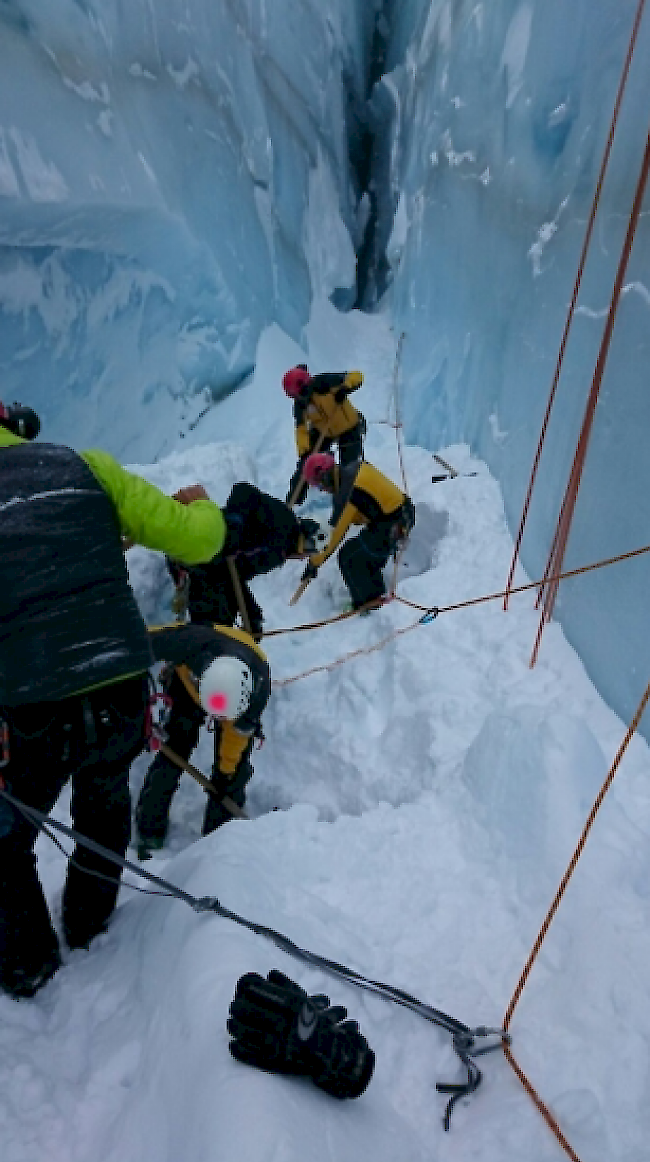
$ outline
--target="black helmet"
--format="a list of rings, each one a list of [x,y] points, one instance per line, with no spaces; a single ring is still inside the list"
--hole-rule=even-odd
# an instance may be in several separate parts
[[[40,419],[33,409],[15,402],[8,406],[0,403],[0,424],[17,436],[27,440],[34,440],[40,432]]]

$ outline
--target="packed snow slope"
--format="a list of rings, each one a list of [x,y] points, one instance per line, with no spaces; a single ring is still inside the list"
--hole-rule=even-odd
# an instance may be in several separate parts
[[[260,334],[274,320],[299,343],[315,296],[349,307],[360,291],[369,307],[385,289],[397,331],[404,331],[404,413],[408,438],[432,449],[454,442],[468,443],[501,482],[509,527],[517,528],[620,77],[638,0],[502,0],[497,5],[464,0],[226,0],[0,0],[0,373],[4,397],[26,399],[44,415],[44,437],[81,447],[98,442],[125,460],[151,462],[187,441],[208,442],[215,403],[249,379]],[[649,398],[650,220],[645,202],[627,274],[567,556],[569,568],[645,544],[650,521]],[[582,418],[645,142],[650,94],[650,14],[643,19],[523,547],[524,565],[538,576],[546,561]],[[639,678],[650,673],[650,647],[641,627],[650,578],[646,557],[563,588],[557,614],[607,701],[626,718],[633,712]]]
[[[422,626],[416,611],[396,601],[365,618],[264,639],[276,684],[264,719],[267,743],[257,754],[249,802],[252,821],[232,822],[205,839],[199,839],[204,795],[194,783],[184,781],[173,803],[169,846],[146,866],[194,895],[216,895],[225,906],[375,979],[404,988],[469,1025],[499,1023],[590,808],[626,730],[602,701],[556,623],[549,626],[536,670],[527,667],[536,618],[530,595],[520,595],[505,615],[498,601],[444,614]],[[484,1081],[476,1096],[455,1110],[449,1135],[440,1127],[444,1103],[434,1084],[463,1078],[448,1036],[417,1016],[300,964],[231,922],[195,913],[179,901],[137,894],[125,886],[111,928],[85,952],[75,952],[52,983],[30,1003],[0,998],[0,1155],[4,1162],[223,1162],[433,1162],[557,1162],[564,1155],[500,1052],[483,1059]],[[640,1162],[648,1143],[650,798],[648,747],[637,737],[629,747],[511,1023],[515,1052],[583,1162]],[[278,388],[279,371],[302,356],[316,367],[360,366],[366,377],[359,402],[369,422],[367,458],[400,481],[392,398],[393,335],[387,316],[338,315],[325,303],[314,312],[302,350],[275,326],[262,334],[253,384],[221,407],[222,439],[137,469],[169,491],[199,478],[221,502],[234,480],[246,478],[282,496],[294,462],[289,405]],[[400,573],[398,594],[416,604],[446,606],[500,589],[512,550],[498,484],[463,444],[440,450],[462,475],[433,485],[437,466],[429,452],[411,441],[403,450],[407,485],[417,505],[417,524]],[[259,1073],[230,1059],[225,1022],[237,979],[248,970],[266,973],[273,967],[348,1008],[377,1055],[375,1075],[360,1100],[341,1104],[304,1081]],[[331,617],[340,609],[346,594],[332,560],[293,610],[286,604],[301,574],[297,561],[255,583],[269,629]],[[136,548],[128,554],[132,580],[148,617],[169,616],[164,564],[157,556]],[[43,837],[38,844],[39,866],[55,911],[64,875],[64,857]],[[210,738],[205,734],[194,757],[205,772],[210,769]],[[137,794],[148,758],[133,768],[132,789]],[[67,795],[56,810],[66,820]]]

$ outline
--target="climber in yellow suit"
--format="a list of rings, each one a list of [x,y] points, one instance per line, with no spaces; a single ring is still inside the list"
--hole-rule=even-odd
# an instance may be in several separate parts
[[[341,467],[362,458],[366,422],[362,414],[349,402],[348,395],[363,385],[363,374],[359,371],[324,373],[311,376],[305,364],[288,370],[282,379],[286,395],[293,400],[293,407],[298,464],[289,484],[286,503],[300,505],[304,502],[308,487],[303,478],[303,467],[308,456],[315,451],[328,452],[337,443]]]
[[[328,543],[322,552],[311,555],[302,580],[313,579],[319,568],[340,545],[352,525],[364,526],[359,534],[343,544],[338,554],[339,568],[351,595],[353,609],[358,609],[373,602],[380,602],[386,591],[382,571],[391,556],[407,538],[415,522],[415,508],[409,497],[370,463],[363,461],[339,467],[331,453],[313,453],[305,462],[303,475],[308,486],[314,486],[333,495],[332,532]]]
[[[208,713],[212,721],[214,754],[211,782],[219,795],[228,794],[240,808],[245,804],[245,788],[253,773],[251,758],[255,737],[261,737],[261,716],[270,695],[270,668],[265,654],[249,634],[234,626],[178,623],[172,626],[150,627],[149,634],[154,658],[168,663],[169,672],[166,691],[173,703],[173,714],[166,729],[168,747],[186,761],[198,743],[200,731]],[[163,846],[168,829],[171,801],[181,779],[182,769],[160,750],[149,767],[139,798],[136,811],[139,857],[143,859]],[[201,834],[206,835],[232,817],[218,797],[208,796]],[[211,682],[210,694],[200,693],[208,678]]]

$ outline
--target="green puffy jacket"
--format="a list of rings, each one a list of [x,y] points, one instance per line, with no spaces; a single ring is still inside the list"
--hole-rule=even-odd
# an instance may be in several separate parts
[[[143,546],[163,553],[187,565],[205,564],[221,551],[225,540],[226,530],[225,520],[218,506],[211,501],[201,499],[184,506],[137,475],[126,470],[108,453],[98,450],[90,450],[79,453],[112,502],[117,513],[123,535]],[[0,426],[0,447],[22,444],[26,442]]]

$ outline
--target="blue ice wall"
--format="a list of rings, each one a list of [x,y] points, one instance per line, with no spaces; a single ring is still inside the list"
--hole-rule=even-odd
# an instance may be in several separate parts
[[[211,402],[229,392],[251,371],[260,330],[273,319],[296,338],[309,315],[313,276],[308,253],[310,190],[315,172],[325,176],[334,192],[334,209],[349,231],[352,263],[328,273],[333,291],[354,296],[357,194],[348,159],[348,142],[366,92],[374,6],[340,0],[301,0],[300,5],[251,0],[0,0],[0,379],[4,398],[26,396],[42,412],[46,437],[85,444],[97,442],[129,459],[149,460],[173,444]]]
[[[483,456],[502,483],[508,520],[514,533],[518,527],[600,165],[638,0],[502,0],[496,5],[467,0],[402,0],[395,4],[388,72],[372,101],[386,108],[392,129],[378,160],[385,200],[384,213],[395,224],[388,248],[393,268],[391,298],[397,330],[404,330],[404,408],[409,434],[434,446],[465,439]],[[565,562],[569,569],[650,543],[650,197],[646,196],[619,310]],[[650,10],[642,25],[523,544],[523,561],[531,576],[542,575],[582,421],[650,122]],[[562,585],[556,612],[605,697],[626,718],[630,717],[650,679],[647,614],[650,562],[646,556]]]
[[[151,460],[171,447],[250,372],[260,331],[271,319],[298,338],[316,290],[349,304],[355,293],[354,248],[360,245],[367,206],[350,160],[367,122],[374,130],[373,198],[379,211],[373,254],[391,262],[390,307],[405,338],[402,372],[408,435],[433,447],[468,440],[501,479],[510,527],[518,523],[637,0],[185,0],[0,0],[0,395],[28,399],[44,416],[44,436],[82,446],[97,442],[128,460]],[[650,540],[649,404],[650,218],[647,198],[623,294],[566,560],[567,568],[630,549]],[[650,106],[650,14],[645,15],[523,547],[529,574],[539,575],[546,560],[587,397],[647,131]],[[645,558],[563,585],[557,613],[607,699],[627,718],[650,676],[644,619],[649,567]],[[388,46],[386,73],[364,108],[377,18]],[[369,272],[369,302],[378,284]]]

